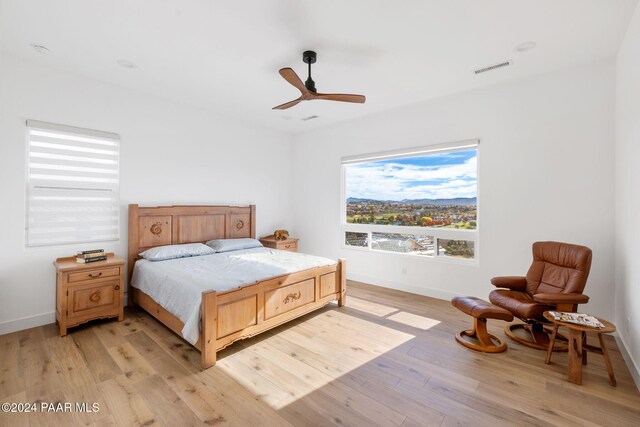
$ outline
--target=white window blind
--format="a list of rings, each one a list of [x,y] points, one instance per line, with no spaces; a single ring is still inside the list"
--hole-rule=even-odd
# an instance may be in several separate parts
[[[30,247],[93,242],[115,241],[119,239],[119,151],[120,137],[116,134],[28,120],[27,124],[28,136],[28,158],[26,244]]]

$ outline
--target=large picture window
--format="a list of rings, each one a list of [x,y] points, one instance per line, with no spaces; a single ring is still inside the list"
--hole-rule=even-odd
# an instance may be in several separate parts
[[[28,247],[112,241],[119,240],[119,136],[115,134],[29,120],[27,124],[28,138],[28,157],[26,243]]]
[[[343,221],[342,230],[345,247],[430,257],[466,260],[474,260],[477,256],[478,202],[478,182],[477,173],[478,145],[476,140],[461,143],[415,149],[398,152],[382,153],[343,159]]]

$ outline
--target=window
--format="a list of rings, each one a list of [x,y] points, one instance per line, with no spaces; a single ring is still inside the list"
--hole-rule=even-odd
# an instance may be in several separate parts
[[[343,189],[342,232],[345,247],[434,258],[458,260],[472,260],[476,259],[478,221],[477,208],[477,173],[478,141],[466,141],[461,143],[415,149],[398,152],[382,153],[343,159]]]
[[[119,240],[119,135],[28,120],[27,124],[28,138],[26,245],[30,247]]]

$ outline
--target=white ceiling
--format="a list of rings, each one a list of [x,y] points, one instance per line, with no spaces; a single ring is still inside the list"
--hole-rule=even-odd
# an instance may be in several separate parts
[[[4,53],[150,93],[284,131],[297,132],[406,105],[484,85],[614,56],[625,32],[637,0],[330,0],[247,0],[241,1],[185,0],[3,0],[0,36]],[[307,67],[302,61],[302,50],[315,49],[319,56],[312,73],[319,91],[357,93],[367,95],[366,105],[318,101],[304,102],[286,111],[272,111],[271,107],[296,98],[299,93],[279,76],[278,69],[289,65],[305,80]],[[514,60],[514,66],[475,76],[471,70],[509,59]],[[524,41],[535,41],[538,47],[526,53],[515,53],[514,47]],[[131,60],[138,66],[128,70],[115,64],[117,59]],[[47,55],[37,54],[30,46],[33,42],[51,49]],[[299,119],[316,114],[318,119],[303,121]]]

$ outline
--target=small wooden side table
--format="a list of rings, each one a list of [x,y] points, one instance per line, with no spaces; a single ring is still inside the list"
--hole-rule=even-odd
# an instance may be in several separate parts
[[[603,356],[608,373],[610,384],[615,387],[617,385],[614,373],[607,349],[604,341],[603,334],[615,332],[616,328],[615,325],[601,318],[596,318],[605,326],[601,328],[595,328],[557,320],[547,311],[542,314],[546,319],[553,323],[553,330],[547,353],[545,364],[550,363],[554,345],[558,330],[562,326],[569,329],[568,346],[568,362],[569,368],[568,381],[577,384],[582,384],[582,365],[587,363],[587,351],[594,352]],[[589,331],[598,335],[600,347],[591,346],[586,343],[586,335]]]

